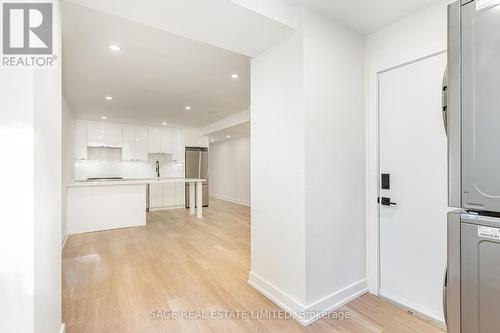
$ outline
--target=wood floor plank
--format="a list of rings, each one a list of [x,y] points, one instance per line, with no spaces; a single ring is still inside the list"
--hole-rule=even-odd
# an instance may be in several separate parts
[[[242,332],[385,333],[436,333],[443,332],[440,328],[419,319],[394,306],[372,295],[364,295],[338,310],[350,313],[351,317],[345,320],[326,318],[306,327],[291,319],[240,318],[237,311],[276,311],[281,309],[246,283],[250,266],[250,209],[246,207],[218,200],[212,199],[210,208],[205,209],[203,221],[198,220],[183,209],[151,212],[147,217],[147,225],[143,227],[74,235],[70,236],[63,251],[63,320],[66,324],[66,333],[117,333],[226,332],[231,333]],[[220,314],[228,310],[236,310],[229,314],[230,319],[189,317],[188,310],[195,314]],[[176,319],[166,319],[172,312],[185,315]]]

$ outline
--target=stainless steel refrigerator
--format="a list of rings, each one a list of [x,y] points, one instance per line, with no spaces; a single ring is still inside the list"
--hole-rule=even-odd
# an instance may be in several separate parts
[[[191,178],[206,179],[202,186],[203,186],[202,195],[203,195],[202,202],[203,207],[208,207],[209,203],[209,186],[208,163],[208,148],[190,147],[186,147],[185,152],[185,178]],[[189,188],[190,184],[186,183],[185,194],[186,198],[185,203],[187,208],[189,208]]]
[[[448,6],[448,67],[443,86],[443,114],[448,137],[448,160],[449,206],[460,209],[448,214],[448,256],[443,295],[444,311],[449,333],[500,333],[500,126],[500,0],[460,0]]]

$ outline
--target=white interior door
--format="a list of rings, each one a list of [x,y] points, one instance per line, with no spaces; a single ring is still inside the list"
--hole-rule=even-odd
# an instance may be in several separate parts
[[[441,54],[379,74],[380,150],[380,174],[390,174],[390,189],[383,189],[382,176],[380,184],[380,197],[397,205],[379,205],[380,221],[380,291],[381,295],[439,321],[443,321],[442,300],[442,287],[446,261],[447,174],[447,142],[441,114],[441,86],[446,63],[446,54]]]

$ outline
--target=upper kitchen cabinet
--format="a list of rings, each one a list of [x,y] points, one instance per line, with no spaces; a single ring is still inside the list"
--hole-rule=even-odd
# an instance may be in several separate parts
[[[148,159],[148,129],[144,127],[136,127],[135,132],[136,135],[135,154],[137,160],[147,161]]]
[[[162,129],[158,128],[150,127],[148,130],[148,149],[149,153],[157,154],[158,153],[162,153],[161,141],[162,133]]]
[[[168,128],[149,128],[148,131],[149,135],[148,136],[148,149],[149,153],[172,153],[172,129]]]
[[[172,129],[172,159],[178,162],[182,162],[186,159],[185,158],[184,132],[183,129],[175,128],[176,129]]]
[[[166,128],[162,130],[161,141],[161,148],[163,153],[167,153],[172,154],[174,145],[173,144],[173,133],[175,129],[170,128]]]
[[[87,160],[87,132],[86,123],[81,121],[76,121],[74,124],[74,160]]]
[[[113,124],[90,122],[86,123],[87,131],[87,147],[106,147],[121,148],[123,143],[122,142],[122,125]]]
[[[148,142],[148,149],[149,153],[159,153],[172,154],[172,159],[176,161],[184,161],[184,133],[182,129],[176,128],[149,128],[148,133],[149,133]]]
[[[122,160],[137,161],[148,161],[148,129],[144,127],[132,126],[123,126],[123,139]]]

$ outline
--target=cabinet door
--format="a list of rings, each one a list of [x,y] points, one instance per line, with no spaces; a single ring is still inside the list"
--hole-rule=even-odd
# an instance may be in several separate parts
[[[135,159],[135,127],[131,126],[125,126],[123,127],[122,154],[122,160],[126,160],[130,161]]]
[[[183,207],[185,206],[185,183],[176,183],[176,206]]]
[[[148,152],[151,153],[157,154],[162,152],[162,129],[158,128],[149,128],[148,131]]]
[[[169,128],[166,128],[161,130],[161,152],[164,153],[172,153],[173,151],[172,141],[173,129]]]
[[[182,129],[173,129],[172,150],[172,160],[180,162],[184,161],[184,148],[185,150],[184,143],[184,134]]]
[[[108,147],[122,147],[122,127],[121,125],[113,124],[104,124],[105,142],[105,146]]]
[[[87,139],[87,143],[88,147],[104,147],[105,145],[105,135],[104,124],[100,123],[88,122],[86,126]]]
[[[173,196],[172,185],[174,184],[166,183],[164,184],[163,185],[163,206],[166,207],[172,207],[174,202],[173,200]]]
[[[159,208],[163,207],[163,184],[150,184],[149,186],[149,190],[150,208]]]
[[[148,129],[144,127],[136,127],[135,132],[135,159],[138,160],[143,161],[147,161],[148,159]]]
[[[86,123],[82,121],[76,121],[74,127],[74,160],[87,160],[87,132]]]

